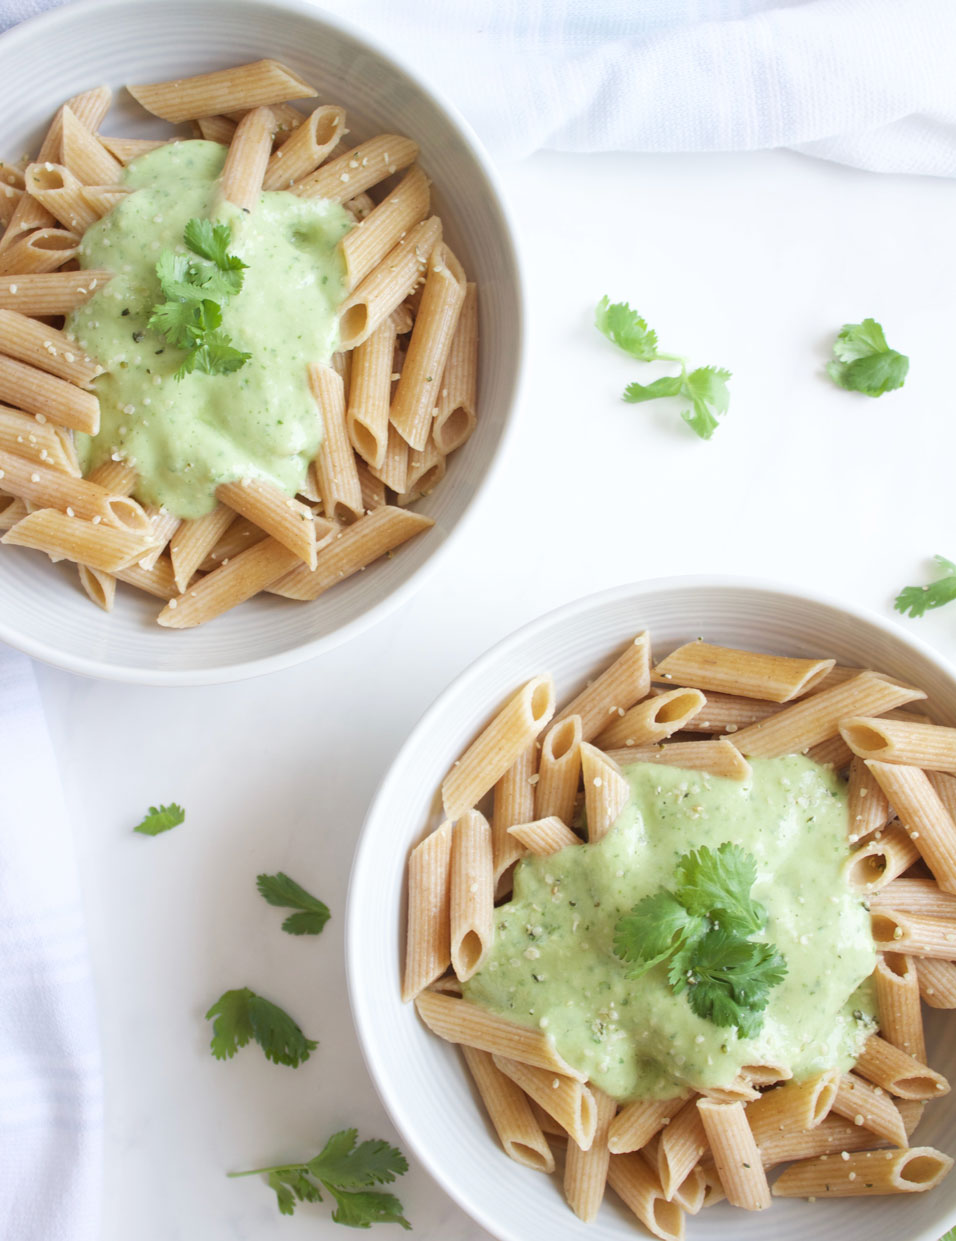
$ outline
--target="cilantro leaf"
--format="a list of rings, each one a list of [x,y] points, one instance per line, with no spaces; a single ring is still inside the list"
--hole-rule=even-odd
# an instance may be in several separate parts
[[[595,327],[613,343],[638,360],[651,361],[657,359],[657,334],[648,327],[645,320],[625,302],[612,304],[605,295],[596,307],[595,316]]]
[[[213,225],[211,220],[203,218],[191,218],[186,225],[184,232],[184,242],[193,252],[215,264],[220,271],[231,271],[240,272],[248,266],[237,256],[228,253],[228,248],[232,240],[231,230],[227,224],[221,223]]]
[[[643,899],[630,912],[619,919],[615,927],[614,953],[632,967],[626,972],[629,978],[640,978],[645,972],[668,957],[679,946],[698,937],[706,930],[707,924],[703,918],[694,916],[670,891],[664,890]]]
[[[298,1201],[323,1201],[322,1188],[332,1196],[337,1206],[331,1215],[334,1222],[355,1228],[368,1228],[374,1223],[396,1222],[406,1229],[412,1227],[404,1217],[402,1204],[393,1194],[370,1190],[373,1185],[391,1182],[408,1170],[407,1162],[401,1152],[384,1141],[375,1139],[357,1143],[357,1130],[347,1129],[332,1135],[319,1155],[306,1162],[230,1173],[230,1178],[263,1174],[276,1194],[280,1213],[292,1215]]]
[[[318,1046],[316,1041],[308,1039],[295,1021],[282,1009],[247,988],[225,991],[205,1015],[207,1020],[213,1020],[213,1037],[210,1044],[214,1056],[219,1059],[229,1059],[253,1038],[260,1046],[267,1059],[274,1063],[295,1067],[309,1059],[310,1052]]]
[[[274,875],[260,874],[256,881],[259,892],[270,905],[302,911],[287,917],[282,924],[282,930],[294,935],[319,934],[330,917],[330,910],[324,902],[314,897],[282,871]]]
[[[729,394],[726,381],[732,376],[728,370],[711,367],[703,367],[695,370],[684,377],[681,387],[681,395],[691,400],[693,409],[681,411],[681,417],[701,439],[710,439],[718,426],[717,418],[725,414],[729,407]]]
[[[232,346],[230,337],[219,331],[206,331],[201,334],[191,348],[174,378],[180,381],[188,373],[199,372],[211,375],[220,375],[234,372],[241,368],[251,357],[250,353],[238,350]]]
[[[165,806],[151,806],[141,822],[133,829],[135,832],[149,836],[155,836],[171,829],[183,823],[185,819],[185,812],[182,807],[175,803]]]
[[[629,403],[638,403],[665,397],[680,395],[682,388],[682,380],[680,376],[671,377],[665,376],[653,381],[647,385],[642,385],[636,382],[629,384],[625,390],[622,399]]]
[[[844,389],[856,391],[874,398],[903,386],[909,367],[909,358],[888,346],[883,329],[874,319],[867,318],[860,324],[844,324],[833,347],[835,360],[827,364],[827,371],[833,382]]]
[[[736,1026],[742,1037],[753,1037],[763,1025],[763,1010],[767,1005],[771,988],[781,982],[787,972],[786,963],[774,945],[750,941],[723,927],[709,930],[696,945],[692,961],[681,963],[686,967],[670,981],[675,994],[687,993],[691,1008],[698,1015],[721,1027]]]
[[[922,617],[928,610],[942,606],[956,599],[956,564],[937,554],[934,558],[944,574],[929,585],[905,587],[896,598],[894,606],[897,610],[914,618]]]
[[[756,879],[756,863],[754,858],[738,845],[726,841],[714,851],[705,846],[696,851],[683,855],[677,867],[676,876],[682,902],[690,913],[709,918],[721,927],[746,935],[757,932],[766,924],[767,910],[751,898],[750,891]]]

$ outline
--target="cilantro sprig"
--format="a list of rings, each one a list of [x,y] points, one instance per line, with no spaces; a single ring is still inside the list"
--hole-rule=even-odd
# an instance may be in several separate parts
[[[320,934],[331,915],[327,905],[313,896],[282,871],[274,875],[260,874],[256,880],[258,891],[270,905],[300,911],[287,916],[282,924],[282,929],[291,935],[315,935]]]
[[[280,1214],[293,1215],[298,1202],[322,1202],[324,1189],[334,1200],[337,1206],[332,1214],[333,1221],[350,1227],[367,1228],[374,1223],[397,1223],[407,1231],[412,1227],[404,1217],[402,1203],[392,1194],[373,1190],[374,1185],[391,1183],[409,1169],[402,1152],[381,1140],[367,1140],[357,1144],[357,1130],[348,1128],[333,1135],[319,1154],[308,1161],[227,1174],[231,1177],[263,1175],[276,1194]]]
[[[903,386],[909,367],[909,358],[888,346],[882,326],[870,317],[859,324],[844,324],[833,346],[834,360],[828,363],[826,371],[837,386],[875,398]]]
[[[934,558],[943,575],[928,585],[918,586],[907,586],[897,595],[894,606],[897,610],[914,618],[922,617],[928,610],[943,606],[956,599],[956,564],[937,554]]]
[[[156,272],[165,301],[155,305],[147,326],[163,335],[171,345],[186,352],[186,357],[174,376],[179,381],[192,372],[219,375],[233,373],[245,365],[252,355],[234,348],[229,336],[221,330],[223,303],[241,291],[246,265],[239,257],[228,252],[232,232],[226,224],[214,224],[208,219],[192,218],[186,225],[183,238],[193,257],[164,250],[156,264]]]
[[[318,1046],[317,1042],[306,1037],[297,1023],[281,1008],[246,988],[225,991],[205,1014],[207,1020],[213,1020],[213,1036],[210,1044],[213,1055],[218,1059],[230,1059],[253,1038],[257,1042],[268,1060],[277,1064],[295,1067],[309,1059],[310,1052]]]
[[[183,808],[174,802],[169,805],[151,806],[142,820],[133,830],[138,833],[150,836],[155,836],[171,829],[183,823],[185,819],[185,812]]]
[[[628,965],[627,977],[638,978],[654,966],[667,961],[667,981],[675,994],[685,994],[695,1014],[721,1027],[735,1026],[739,1037],[753,1037],[760,1031],[771,990],[785,977],[788,965],[774,945],[749,939],[766,925],[767,910],[750,895],[756,876],[755,858],[738,846],[726,841],[715,850],[705,847],[681,856],[676,870],[674,891],[663,889],[641,901],[615,925],[614,953]]]
[[[606,295],[595,310],[595,325],[610,341],[640,362],[668,361],[680,364],[680,375],[662,377],[645,385],[633,381],[625,390],[622,398],[629,403],[640,403],[666,397],[680,397],[690,402],[689,408],[682,410],[680,416],[701,439],[710,439],[719,425],[718,420],[729,409],[729,394],[727,384],[732,374],[723,368],[703,367],[688,371],[687,360],[679,355],[661,352],[658,348],[657,334],[628,303],[612,303]]]

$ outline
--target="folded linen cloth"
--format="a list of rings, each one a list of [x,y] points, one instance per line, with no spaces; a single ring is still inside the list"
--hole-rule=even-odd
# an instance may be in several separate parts
[[[455,0],[405,0],[321,0],[321,7],[336,12],[395,50],[456,103],[494,155],[517,159],[540,149],[567,151],[727,151],[782,147],[876,171],[956,176],[956,94],[950,84],[956,49],[952,0],[742,0]],[[52,5],[57,0],[0,0],[0,29]]]
[[[31,661],[0,645],[0,1236],[11,1241],[93,1241],[98,1238],[101,1165],[102,1084],[92,982],[71,831]]]

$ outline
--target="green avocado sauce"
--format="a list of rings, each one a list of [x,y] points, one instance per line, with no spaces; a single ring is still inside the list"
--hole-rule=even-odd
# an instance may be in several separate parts
[[[85,472],[111,458],[130,462],[138,471],[137,497],[183,518],[199,517],[213,509],[217,484],[245,478],[263,478],[291,496],[299,490],[322,439],[321,417],[309,390],[307,364],[327,362],[338,343],[337,308],[344,295],[344,270],[336,245],[352,223],[344,208],[327,200],[306,200],[286,192],[263,192],[251,214],[217,202],[217,184],[227,152],[223,145],[204,141],[171,142],[129,163],[123,181],[135,191],[85,233],[79,254],[82,267],[111,269],[115,277],[68,318],[67,330],[106,370],[93,384],[101,406],[101,429],[94,438],[77,437]],[[191,217],[206,217],[232,225],[231,251],[248,264],[241,293],[223,302],[223,328],[235,347],[253,355],[239,371],[224,375],[191,374],[173,379],[185,355],[147,325],[153,306],[163,300],[154,265],[164,249],[184,253],[183,230]]]
[[[526,858],[515,870],[513,899],[496,910],[495,937],[489,957],[464,988],[466,998],[519,1023],[544,1029],[564,1059],[617,1100],[670,1097],[691,1089],[728,1086],[744,1065],[772,1064],[789,1068],[797,1081],[834,1065],[846,1072],[874,1027],[874,1003],[868,979],[877,963],[867,910],[840,872],[848,853],[845,783],[830,770],[802,756],[752,760],[752,779],[740,782],[657,764],[637,763],[626,769],[632,796],[610,833],[597,844],[568,847],[551,856]],[[729,840],[754,856],[758,874],[751,893],[768,911],[767,927],[754,938],[774,943],[786,959],[788,974],[771,992],[759,1035],[738,1039],[735,1027],[719,1027],[692,1012],[685,996],[672,993],[664,964],[636,979],[627,978],[626,965],[613,954],[614,924],[641,899],[671,885],[679,856],[705,845],[713,849]]]

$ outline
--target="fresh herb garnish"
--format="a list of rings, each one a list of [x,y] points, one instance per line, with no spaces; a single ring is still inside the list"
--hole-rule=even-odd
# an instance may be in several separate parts
[[[928,585],[905,587],[896,598],[894,606],[897,610],[914,618],[922,617],[928,610],[943,606],[956,599],[956,564],[936,554],[935,559],[944,575]]]
[[[219,1059],[231,1058],[252,1039],[258,1043],[267,1059],[277,1064],[295,1067],[309,1059],[309,1053],[317,1047],[317,1042],[307,1038],[296,1022],[282,1009],[247,988],[226,991],[205,1014],[207,1020],[213,1020],[213,1037],[210,1045],[214,1056]]]
[[[681,856],[676,870],[674,891],[664,889],[641,900],[630,912],[619,919],[615,927],[614,953],[629,965],[628,977],[637,978],[656,965],[668,960],[668,981],[675,994],[685,993],[695,1014],[721,1027],[737,1026],[738,1037],[753,1037],[760,1031],[770,991],[787,973],[786,961],[773,944],[752,941],[749,936],[764,929],[768,911],[749,895],[757,874],[755,858],[738,846],[726,841],[714,851],[706,847]]]
[[[167,806],[151,806],[141,822],[132,830],[148,836],[155,836],[171,829],[183,823],[185,819],[185,810],[175,802]]]
[[[294,935],[315,935],[321,932],[330,916],[330,910],[324,902],[314,897],[283,872],[279,872],[274,875],[259,874],[256,881],[258,890],[264,899],[271,905],[301,911],[290,915],[282,923],[282,930]]]
[[[882,326],[870,317],[859,324],[844,324],[833,346],[834,360],[827,364],[827,371],[831,379],[839,386],[874,398],[903,386],[909,367],[909,358],[888,347]]]
[[[175,347],[186,351],[186,357],[175,376],[177,380],[194,371],[215,375],[229,374],[241,368],[252,355],[234,348],[229,336],[221,331],[223,303],[241,291],[246,263],[228,252],[231,236],[229,226],[194,217],[186,224],[183,241],[195,257],[164,250],[156,264],[156,271],[165,301],[155,305],[147,326],[162,334]]]
[[[394,1222],[407,1230],[412,1227],[404,1217],[402,1204],[394,1195],[370,1189],[375,1185],[390,1183],[407,1171],[409,1165],[400,1151],[381,1140],[367,1140],[357,1145],[357,1130],[349,1129],[334,1134],[317,1157],[303,1163],[281,1165],[228,1174],[232,1177],[265,1175],[271,1188],[275,1191],[280,1213],[293,1215],[298,1202],[323,1202],[322,1188],[328,1192],[337,1204],[332,1216],[333,1222],[357,1228],[369,1228],[371,1224]]]
[[[612,303],[606,295],[596,307],[595,323],[599,331],[625,352],[640,361],[669,361],[679,363],[680,375],[662,377],[646,385],[633,382],[624,390],[623,399],[630,403],[639,403],[666,397],[682,397],[691,407],[682,411],[680,416],[701,439],[710,439],[718,425],[718,418],[727,412],[729,405],[728,381],[732,373],[721,368],[705,367],[688,372],[686,359],[680,356],[659,351],[657,335],[628,303]]]

